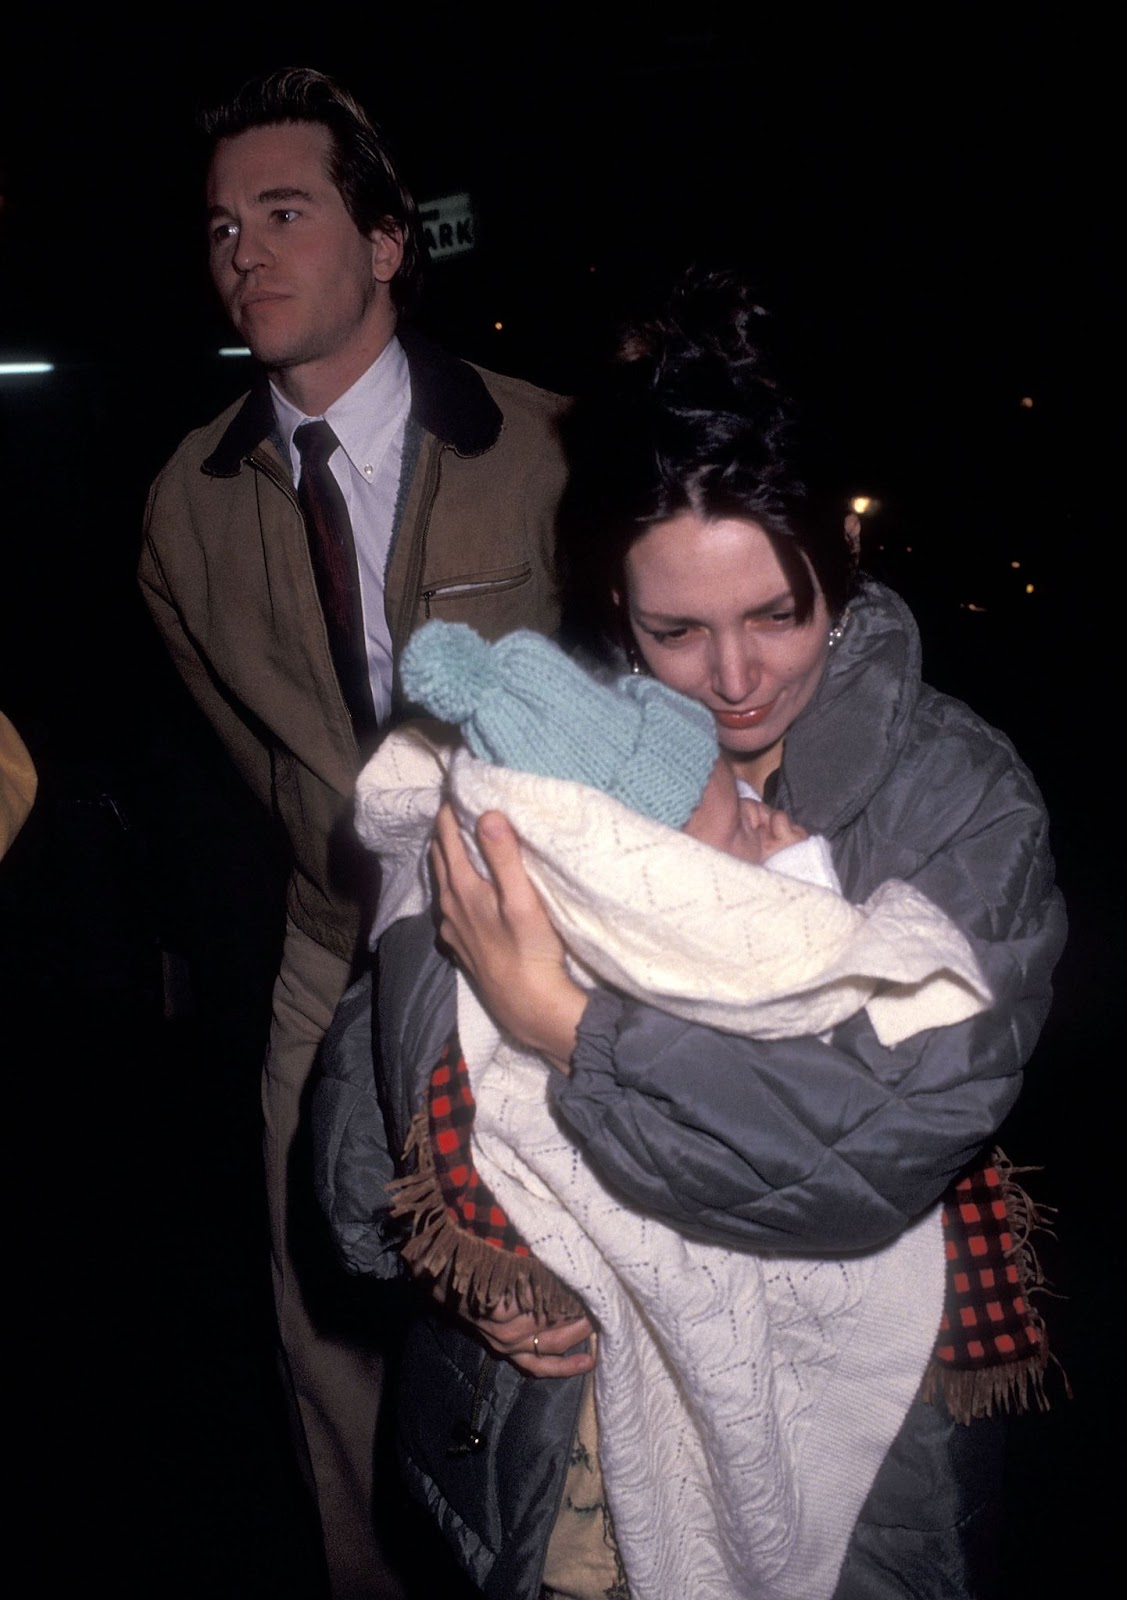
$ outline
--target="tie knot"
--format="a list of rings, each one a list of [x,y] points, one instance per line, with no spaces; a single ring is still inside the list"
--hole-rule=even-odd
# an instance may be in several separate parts
[[[325,464],[340,442],[326,420],[322,419],[302,424],[294,431],[293,441],[301,458],[303,467],[316,467]]]

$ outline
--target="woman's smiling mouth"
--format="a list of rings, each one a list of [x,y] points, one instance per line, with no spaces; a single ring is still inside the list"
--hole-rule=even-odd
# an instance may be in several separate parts
[[[721,726],[730,730],[739,730],[755,727],[765,720],[775,707],[775,700],[765,705],[741,711],[718,709],[713,708],[712,713],[715,721]]]

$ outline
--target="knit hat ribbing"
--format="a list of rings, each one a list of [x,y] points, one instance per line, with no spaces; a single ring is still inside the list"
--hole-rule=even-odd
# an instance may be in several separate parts
[[[583,783],[598,789],[645,816],[673,827],[682,827],[696,807],[719,754],[714,723],[706,709],[649,677],[628,676],[611,685],[597,681],[542,635],[522,629],[490,644],[466,624],[430,621],[412,637],[401,660],[401,679],[408,698],[441,720],[458,725],[471,752],[483,759],[506,768]]]

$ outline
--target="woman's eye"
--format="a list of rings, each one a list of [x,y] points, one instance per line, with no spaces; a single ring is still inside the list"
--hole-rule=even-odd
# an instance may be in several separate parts
[[[687,637],[689,631],[686,627],[668,630],[650,631],[650,636],[658,645],[665,645],[677,642]]]
[[[794,608],[777,612],[770,614],[770,621],[777,626],[789,625],[795,621],[795,613]]]

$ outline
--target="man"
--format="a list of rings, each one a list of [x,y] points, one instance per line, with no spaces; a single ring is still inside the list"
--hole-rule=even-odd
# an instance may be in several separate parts
[[[305,1211],[308,1174],[294,1150],[314,1056],[358,954],[364,894],[351,842],[351,796],[359,766],[398,707],[395,661],[413,629],[429,615],[465,620],[491,638],[522,625],[550,631],[556,620],[550,556],[555,509],[565,474],[555,426],[562,404],[556,397],[454,360],[400,323],[419,281],[421,250],[417,213],[376,131],[350,96],[318,72],[297,68],[253,82],[205,120],[212,147],[207,190],[211,277],[234,325],[265,371],[245,399],[185,440],[151,491],[140,572],[144,594],[180,673],[251,785],[283,826],[292,851],[284,953],[275,988],[263,1097],[275,1295],[281,1335],[319,1506],[334,1596],[390,1594],[371,1533],[373,1442],[379,1369],[373,1349],[320,1326],[304,1264],[321,1238]]]

